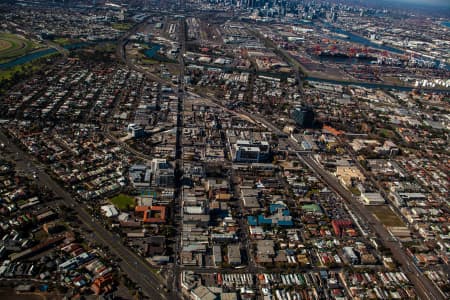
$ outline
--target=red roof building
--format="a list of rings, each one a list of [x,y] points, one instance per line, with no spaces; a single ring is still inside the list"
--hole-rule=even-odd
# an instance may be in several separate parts
[[[162,206],[136,206],[135,211],[138,214],[142,214],[143,222],[146,223],[165,223],[166,213],[166,207]]]

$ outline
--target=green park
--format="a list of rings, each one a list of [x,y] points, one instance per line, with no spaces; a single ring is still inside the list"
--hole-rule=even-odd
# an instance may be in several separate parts
[[[20,36],[8,33],[0,33],[0,63],[22,56],[30,52],[36,48],[36,44]]]

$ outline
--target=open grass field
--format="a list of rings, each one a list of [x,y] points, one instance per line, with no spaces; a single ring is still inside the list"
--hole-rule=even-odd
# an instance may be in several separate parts
[[[61,38],[57,38],[53,39],[53,42],[62,46],[66,45],[71,43],[71,40],[69,38],[65,38],[59,37]]]
[[[15,67],[4,70],[0,70],[0,82],[4,80],[8,80],[12,79],[15,74],[23,72],[24,68],[24,66],[15,66]],[[33,71],[37,70],[39,68],[34,66],[29,66],[32,70]]]
[[[377,219],[379,219],[382,224],[388,227],[401,227],[405,226],[404,222],[391,210],[389,206],[385,205],[381,205],[383,206],[367,206],[367,209],[373,214],[374,214]]]
[[[135,202],[134,198],[123,194],[121,194],[111,199],[112,204],[113,204],[118,208],[121,210],[126,210],[131,209],[135,206]]]
[[[159,64],[159,62],[153,59],[145,58],[144,58],[140,61],[142,61],[142,63],[150,65]]]
[[[11,43],[5,40],[0,40],[0,51],[4,51],[10,48],[12,45]]]
[[[117,30],[124,31],[126,31],[132,28],[133,26],[133,24],[132,23],[128,23],[122,22],[124,23],[116,23],[112,24],[112,26],[111,27]]]
[[[5,61],[17,57],[24,55],[28,53],[34,49],[34,43],[21,37],[17,35],[6,33],[0,33],[0,61]]]
[[[38,70],[42,67],[43,63],[41,62],[31,61],[33,62],[28,62],[23,64],[17,65],[13,67],[5,69],[0,69],[0,83],[4,80],[8,80],[12,79],[15,75],[15,74],[26,73],[30,73],[34,72]],[[40,57],[41,59],[44,58],[48,58],[52,56],[57,55],[57,53],[53,53]],[[0,62],[1,64],[1,59]]]

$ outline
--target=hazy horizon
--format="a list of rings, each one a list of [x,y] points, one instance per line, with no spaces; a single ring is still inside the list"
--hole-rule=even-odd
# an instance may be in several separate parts
[[[450,1],[448,0],[382,0],[382,2],[389,3],[393,3],[391,4],[398,3],[411,4],[428,6],[432,6],[445,7],[450,9]]]

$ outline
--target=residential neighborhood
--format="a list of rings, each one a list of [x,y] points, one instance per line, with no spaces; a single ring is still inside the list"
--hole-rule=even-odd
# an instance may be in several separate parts
[[[0,56],[0,299],[153,299],[228,300],[359,299],[446,299],[450,298],[449,120],[449,11],[412,5],[369,3],[362,1],[234,1],[187,0],[175,1],[25,1],[1,3]]]

